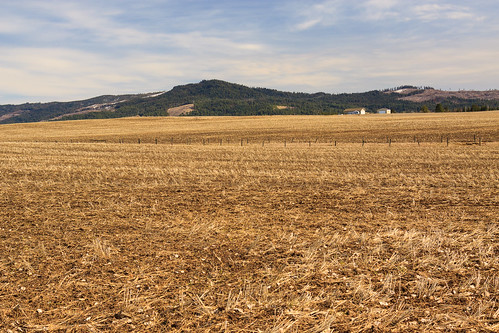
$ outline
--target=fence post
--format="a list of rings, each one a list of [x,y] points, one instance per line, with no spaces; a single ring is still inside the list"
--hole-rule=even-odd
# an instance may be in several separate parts
[[[449,146],[449,137],[447,137],[447,146]]]
[[[138,140],[138,144],[142,143],[141,142],[140,137]]]
[[[241,146],[243,146],[243,139],[241,139]]]
[[[362,146],[364,146],[365,140],[364,142],[364,138],[362,138]]]
[[[156,137],[155,139],[155,143],[157,146],[158,142],[158,139]]]
[[[335,139],[334,144],[335,148],[337,145],[337,141]]]
[[[479,137],[479,146],[483,145],[482,144],[482,139],[483,138]]]

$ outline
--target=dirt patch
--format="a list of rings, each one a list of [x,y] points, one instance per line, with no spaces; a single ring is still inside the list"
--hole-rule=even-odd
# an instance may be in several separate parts
[[[68,116],[79,115],[85,114],[93,112],[114,111],[114,107],[119,102],[115,102],[113,103],[95,104],[90,106],[78,109],[75,112],[69,113],[64,114],[57,117],[52,118],[51,120],[58,120]],[[123,101],[119,101],[122,102],[127,101],[125,100]]]
[[[499,90],[479,91],[445,91],[433,89],[425,89],[422,93],[405,97],[401,97],[400,100],[403,100],[415,102],[422,102],[440,100],[448,99],[452,98],[467,99],[496,100],[499,100]]]
[[[194,104],[187,104],[181,106],[168,109],[167,112],[169,116],[176,116],[185,115],[191,113],[194,109]]]
[[[405,89],[401,89],[393,91],[387,91],[386,93],[390,94],[395,93],[402,95],[406,95],[410,94],[419,90],[420,89],[414,88],[403,88]]]
[[[18,110],[16,111],[2,115],[1,117],[0,115],[0,122],[13,117],[21,115],[24,111],[22,110]]]

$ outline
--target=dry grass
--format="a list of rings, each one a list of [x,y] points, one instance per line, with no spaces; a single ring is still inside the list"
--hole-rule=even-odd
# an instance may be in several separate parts
[[[448,118],[427,118],[409,115],[390,118],[372,117],[357,124],[358,117],[293,117],[182,119],[141,119],[0,126],[0,330],[9,332],[34,331],[97,332],[101,331],[246,332],[382,332],[461,331],[494,332],[499,331],[499,226],[498,113],[483,114],[447,115]],[[443,132],[457,139],[448,146],[438,141],[418,144],[410,140],[416,130],[422,138]],[[156,137],[175,137],[177,144],[118,144],[120,138],[149,140]],[[327,140],[329,127],[337,120],[347,127],[337,131],[338,147]],[[402,139],[390,145],[371,139],[391,135],[396,126]],[[489,139],[481,145],[464,144],[475,132]],[[358,124],[369,143],[364,146],[352,138]],[[239,142],[250,134],[254,141]],[[90,143],[90,139],[100,139],[108,142]],[[263,137],[272,138],[262,146]]]
[[[218,144],[221,139],[224,144],[240,144],[241,139],[255,145],[261,145],[264,140],[271,143],[287,141],[287,143],[331,143],[335,141],[357,143],[361,143],[363,137],[367,143],[386,143],[389,138],[394,143],[407,142],[414,143],[414,139],[423,143],[446,141],[448,136],[451,142],[472,143],[480,138],[484,141],[499,141],[499,111],[467,113],[368,115],[358,116],[270,116],[248,117],[177,117],[127,118],[103,120],[89,120],[5,125],[1,126],[0,141],[21,142],[31,141],[78,142],[137,143],[139,139],[144,143],[155,143],[155,138],[161,144],[170,144],[172,139],[174,144]]]

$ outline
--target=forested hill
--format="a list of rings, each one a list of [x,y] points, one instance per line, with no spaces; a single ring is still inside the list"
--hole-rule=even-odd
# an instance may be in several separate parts
[[[294,114],[338,114],[349,108],[364,107],[369,112],[374,112],[380,108],[390,108],[394,112],[445,111],[475,111],[499,108],[499,91],[477,92],[445,92],[426,87],[422,88],[407,86],[381,91],[377,90],[363,93],[340,94],[316,93],[312,94],[304,93],[286,92],[263,88],[254,88],[218,80],[206,80],[198,83],[178,86],[167,92],[131,95],[111,96],[102,96],[82,101],[43,103],[28,103],[20,105],[0,105],[0,123],[34,122],[38,121],[95,118],[112,118],[132,116],[165,116],[173,114],[169,110],[183,106],[181,114],[193,116],[224,116]]]

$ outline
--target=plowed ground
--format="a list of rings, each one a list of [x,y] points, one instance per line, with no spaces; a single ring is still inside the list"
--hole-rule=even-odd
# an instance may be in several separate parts
[[[16,139],[3,135],[0,150],[0,330],[10,332],[60,331],[81,332],[344,332],[499,331],[499,146],[495,139],[499,122],[493,112],[479,134],[489,138],[480,145],[473,141],[474,125],[440,128],[441,132],[460,133],[460,142],[413,142],[414,127],[397,127],[408,140],[392,143],[369,141],[370,130],[365,130],[366,144],[352,141],[350,127],[335,133],[336,147],[323,130],[319,141],[305,140],[309,131],[299,117],[286,132],[261,128],[258,140],[240,141],[233,129],[222,128],[215,134],[224,140],[203,141],[200,129],[175,134],[176,142],[119,143],[120,134],[109,135],[109,123],[82,129],[78,137],[74,130],[63,136],[56,126],[78,129],[82,122],[29,125],[19,125]],[[133,125],[122,128],[131,137],[147,137]],[[259,133],[252,119],[246,119],[246,130],[254,127],[253,138]],[[148,128],[149,138],[162,133],[162,128]],[[107,142],[82,142],[93,135]],[[58,142],[45,140],[52,132]],[[14,126],[0,128],[14,133]],[[189,142],[195,131],[198,139]],[[53,126],[49,134],[45,126]]]

